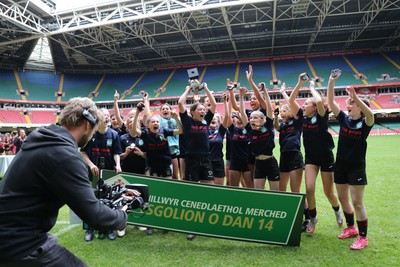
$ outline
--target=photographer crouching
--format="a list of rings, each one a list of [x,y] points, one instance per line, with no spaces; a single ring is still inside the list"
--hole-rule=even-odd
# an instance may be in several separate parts
[[[96,132],[101,115],[92,100],[88,98],[72,98],[60,114],[59,125],[52,125],[40,128],[31,133],[12,162],[0,183],[0,265],[11,266],[21,266],[27,263],[31,266],[88,266],[69,251],[58,244],[55,236],[48,233],[56,223],[59,209],[66,204],[84,221],[98,229],[110,230],[123,229],[127,222],[127,213],[122,209],[113,209],[102,203],[96,197],[88,177],[88,169],[81,155],[78,151],[78,147],[84,147]]]

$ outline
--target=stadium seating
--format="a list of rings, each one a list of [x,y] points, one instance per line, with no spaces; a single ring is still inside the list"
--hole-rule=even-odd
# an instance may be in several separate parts
[[[400,94],[381,94],[376,96],[376,102],[384,109],[389,109],[400,108]]]
[[[287,87],[291,88],[295,87],[298,81],[298,78],[299,74],[304,73],[308,73],[311,77],[312,75],[305,59],[301,59],[297,59],[277,61],[274,61],[276,72],[277,79],[283,83],[284,82],[285,82]]]
[[[0,109],[0,121],[4,123],[21,123],[26,124],[27,122],[24,115],[21,110],[8,110]]]
[[[391,130],[397,133],[398,134],[400,134],[400,122],[386,122],[382,123],[382,125]]]
[[[30,119],[33,124],[46,124],[55,123],[57,114],[56,115],[56,110],[31,110],[29,115]]]
[[[4,99],[21,100],[21,96],[17,94],[18,88],[19,90],[13,71],[11,70],[4,70],[0,69],[0,99]]]
[[[102,75],[90,74],[66,74],[64,79],[63,90],[65,93],[65,99],[69,99],[73,97],[88,97],[92,91],[94,91],[101,79]]]
[[[21,82],[22,88],[27,91],[29,95],[26,96],[27,99],[35,101],[56,101],[57,99],[56,92],[58,91],[60,82],[60,76],[52,73],[36,72],[19,72],[19,78]]]
[[[139,79],[140,73],[129,73],[127,74],[119,74],[105,75],[103,80],[93,99],[95,101],[112,101],[114,98],[115,90],[117,90],[120,95],[120,97],[128,90],[133,86],[135,82]],[[133,96],[138,94],[140,90],[135,87],[125,96],[125,99],[128,99]]]
[[[342,70],[342,74],[340,78],[336,81],[335,86],[340,87],[344,87],[348,85],[362,84],[361,80],[357,80],[354,76],[354,72],[344,59],[343,56],[333,56],[331,57],[318,57],[310,58],[310,63],[311,61],[313,67],[316,72],[317,76],[321,77],[325,80],[322,83],[323,87],[327,86],[328,82],[332,69],[338,69]]]
[[[381,54],[377,53],[371,54],[351,55],[347,56],[347,57],[358,71],[358,72],[362,73],[366,75],[368,84],[373,84],[386,82],[390,82],[390,79],[383,80],[379,80],[382,78],[382,74],[388,74],[392,77],[399,76],[398,69],[392,64]]]

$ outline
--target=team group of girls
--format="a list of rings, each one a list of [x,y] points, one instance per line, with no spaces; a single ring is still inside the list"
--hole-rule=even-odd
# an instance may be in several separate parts
[[[181,169],[181,178],[190,181],[206,183],[224,184],[225,176],[227,185],[261,189],[265,189],[267,179],[270,190],[286,191],[288,183],[292,192],[300,192],[303,174],[305,170],[306,199],[305,218],[302,229],[312,235],[318,222],[315,193],[317,175],[321,173],[324,193],[333,208],[337,224],[342,227],[342,207],[347,226],[337,238],[342,239],[359,236],[350,248],[354,250],[364,249],[368,244],[367,233],[368,218],[363,203],[364,188],[367,183],[365,168],[366,140],[374,123],[374,117],[367,100],[357,96],[353,87],[348,87],[347,112],[342,111],[334,99],[334,83],[341,76],[331,76],[328,83],[327,95],[328,103],[324,103],[323,98],[315,89],[314,82],[309,80],[305,73],[299,75],[297,84],[288,97],[284,83],[280,91],[285,100],[283,105],[273,107],[268,91],[263,83],[256,85],[253,79],[253,69],[250,65],[246,75],[253,93],[250,98],[250,109],[245,108],[244,99],[249,90],[244,87],[238,88],[239,98],[238,106],[234,89],[236,84],[228,80],[223,102],[224,114],[216,113],[216,100],[205,82],[204,91],[207,96],[202,104],[198,95],[193,96],[194,102],[187,111],[186,102],[193,89],[188,85],[179,100],[179,115],[167,104],[161,106],[161,115],[150,115],[150,105],[147,94],[144,94],[144,103],[139,103],[137,109],[127,122],[127,132],[123,138],[122,170],[129,163],[129,153],[141,157],[143,174],[148,174],[164,177],[178,178],[179,165]],[[332,137],[328,130],[328,118],[331,110],[340,124],[336,162],[333,154],[334,144]],[[307,83],[311,95],[301,107],[296,100],[299,91]],[[275,146],[275,128],[279,133],[280,156],[279,164],[273,153]],[[138,119],[140,110],[144,110],[144,128],[139,128]],[[226,138],[226,162],[224,162],[223,143]],[[301,150],[301,136],[303,135],[304,159]],[[143,162],[143,153],[146,153],[147,165]],[[355,226],[354,211],[356,215],[358,230]],[[334,193],[335,183],[338,196]],[[129,166],[135,165],[130,162]]]

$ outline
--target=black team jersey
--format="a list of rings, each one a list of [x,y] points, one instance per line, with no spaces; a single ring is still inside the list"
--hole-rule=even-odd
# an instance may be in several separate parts
[[[151,167],[155,168],[157,166],[169,166],[171,163],[171,156],[168,143],[167,136],[173,136],[173,130],[164,128],[161,127],[158,133],[153,133],[146,129],[141,131],[141,137],[144,141],[146,147],[147,153],[148,164],[151,169]]]
[[[141,156],[137,155],[133,152],[132,152],[124,158],[126,159],[121,160],[121,167],[124,172],[136,173],[140,174],[144,174],[146,169],[146,159]],[[132,144],[139,148],[142,152],[146,152],[146,147],[142,138],[137,137],[133,137],[128,133],[123,135],[120,138],[122,151],[125,151],[127,147],[128,147]]]
[[[322,155],[326,155],[326,153],[332,151],[334,144],[332,136],[328,130],[328,118],[329,114],[326,112],[324,117],[320,116],[317,111],[312,118],[304,116],[300,117],[298,113],[299,118],[302,118],[303,134],[303,143],[305,150],[305,154],[309,156]],[[299,111],[303,109],[299,109]]]
[[[360,163],[364,163],[365,161],[367,146],[366,140],[373,126],[366,125],[365,121],[365,117],[361,117],[361,118],[357,120],[353,120],[341,110],[337,118],[340,123],[339,140],[338,142],[337,159]]]
[[[98,159],[103,156],[105,160],[105,169],[110,170],[114,170],[115,166],[114,155],[118,154],[118,155],[122,153],[120,139],[117,132],[111,128],[107,128],[106,133],[102,134],[98,132],[95,133],[92,138],[85,147],[80,150],[86,152],[90,159],[94,164],[98,165]]]
[[[239,160],[243,160],[247,161],[250,150],[249,141],[250,141],[248,132],[245,128],[241,129],[238,128],[232,124],[228,129],[227,134],[228,135],[230,136],[231,152],[230,158],[233,159]]]
[[[221,124],[218,129],[214,130],[209,129],[209,136],[210,152],[210,156],[211,160],[218,160],[223,159],[224,155],[223,154],[223,142],[226,131],[226,127],[225,129]]]
[[[300,151],[300,137],[302,133],[302,124],[301,119],[299,120],[293,119],[287,122],[281,122],[280,125],[279,136],[280,150],[281,152],[296,151]],[[302,109],[299,109],[298,115],[299,119],[303,117],[303,113]]]
[[[211,122],[214,115],[209,109],[203,121],[199,122],[194,120],[190,116],[189,117],[186,110],[184,113],[180,113],[181,120],[185,137],[185,149],[186,155],[202,157],[210,155],[209,136],[209,126]]]
[[[273,150],[275,146],[274,137],[274,131],[273,120],[267,117],[264,126],[259,130],[253,130],[249,122],[246,126],[246,129],[250,135],[251,151],[254,156],[265,155],[271,155],[273,154]]]

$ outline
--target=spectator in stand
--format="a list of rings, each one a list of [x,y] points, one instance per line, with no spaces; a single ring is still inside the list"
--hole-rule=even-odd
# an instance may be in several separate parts
[[[97,129],[99,116],[101,116],[93,102],[87,98],[73,98],[66,105],[60,115],[59,125],[53,125],[41,127],[30,134],[21,150],[10,165],[0,184],[0,263],[5,266],[29,266],[62,266],[87,267],[87,265],[65,248],[59,245],[56,237],[49,232],[56,222],[59,209],[66,204],[82,219],[99,228],[106,229],[122,229],[127,223],[127,214],[121,210],[114,210],[101,203],[96,198],[88,178],[87,166],[76,148],[85,146]],[[10,263],[9,260],[30,260],[18,263]]]
[[[15,147],[15,154],[17,154],[20,150],[22,145],[25,141],[27,137],[26,134],[25,130],[21,129],[18,132],[18,136],[17,136],[13,139],[13,143]]]
[[[274,140],[275,138],[272,106],[269,94],[264,83],[260,83],[257,87],[252,78],[253,76],[253,69],[250,64],[249,69],[246,73],[248,81],[254,92],[259,90],[264,93],[266,99],[261,98],[259,101],[262,106],[266,106],[265,114],[261,111],[255,111],[251,112],[249,121],[247,118],[244,106],[244,94],[247,92],[241,92],[240,96],[240,105],[241,115],[243,119],[243,123],[250,136],[251,152],[255,158],[255,163],[254,182],[255,188],[261,189],[265,189],[266,178],[268,178],[270,191],[271,190],[279,191],[279,181],[280,177],[278,163],[273,154],[273,149],[275,148],[275,144]]]
[[[127,128],[125,123],[124,123],[122,115],[121,116],[118,104],[118,100],[120,96],[117,90],[115,90],[114,99],[114,104],[113,106],[114,112],[111,116],[110,114],[111,128],[112,129],[116,131],[117,131],[118,135],[121,136],[127,133]]]
[[[337,77],[330,76],[328,84],[328,100],[333,113],[338,120],[340,124],[339,136],[334,177],[335,182],[338,195],[346,219],[347,227],[337,238],[344,239],[359,236],[350,247],[351,250],[360,250],[365,248],[368,244],[367,232],[368,226],[368,219],[366,210],[364,204],[364,191],[367,184],[366,165],[366,156],[367,144],[366,140],[374,124],[374,115],[369,107],[369,100],[358,97],[353,87],[347,87],[346,91],[349,95],[347,102],[347,114],[341,110],[339,106],[334,99],[334,82],[340,77],[340,73]],[[358,229],[354,226],[354,210],[356,214]]]
[[[328,112],[323,104],[321,96],[315,89],[315,84],[311,80],[309,89],[313,98],[308,98],[301,108],[295,100],[300,89],[306,81],[301,77],[305,77],[306,73],[299,74],[298,82],[291,94],[289,100],[289,104],[292,114],[297,114],[293,117],[300,120],[303,126],[303,143],[305,150],[305,171],[306,193],[308,208],[310,216],[310,221],[307,227],[306,232],[310,234],[314,232],[316,223],[318,222],[315,195],[316,179],[320,169],[324,193],[331,205],[335,213],[337,225],[342,227],[343,221],[340,209],[339,201],[334,191],[334,181],[333,174],[335,162],[333,152],[334,144],[332,136],[328,131]]]
[[[104,169],[117,171],[117,173],[122,171],[120,164],[120,154],[122,154],[120,139],[117,132],[110,128],[110,115],[108,110],[104,108],[99,109],[103,116],[103,118],[99,125],[98,129],[86,146],[81,149],[81,153],[90,170],[90,179],[92,180],[94,176],[99,177],[100,173],[100,159],[104,158]],[[86,232],[84,239],[88,242],[93,239],[93,229],[90,225],[89,228]],[[109,240],[116,240],[116,234],[112,231],[108,231],[106,234]],[[105,233],[101,232],[100,231],[99,238],[104,238]],[[118,232],[118,236],[122,236],[126,233],[124,231]]]
[[[122,171],[131,173],[135,173],[145,175],[149,175],[146,157],[146,147],[143,139],[137,136],[134,127],[133,122],[134,124],[134,118],[129,118],[127,121],[127,126],[128,132],[120,137],[121,144],[121,148],[124,152],[120,155]]]
[[[224,106],[224,114],[223,119],[220,113],[215,113],[213,118],[209,126],[209,134],[210,154],[212,165],[213,166],[214,182],[215,184],[224,185],[225,169],[224,163],[223,144],[224,139],[227,128],[228,123],[230,114],[229,113],[228,100],[226,94],[224,94],[224,98],[223,102]]]

